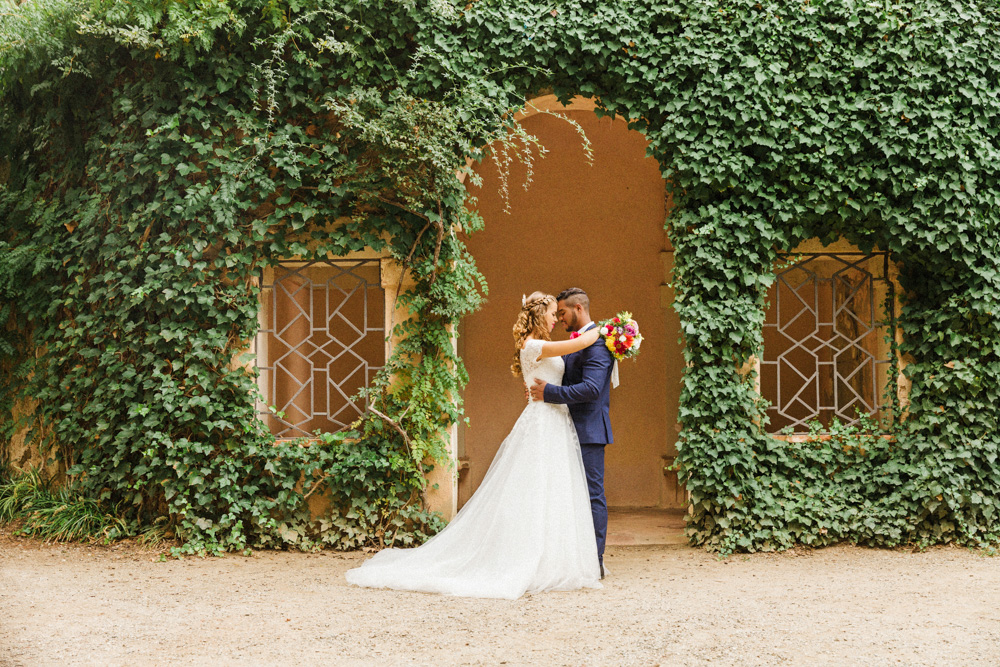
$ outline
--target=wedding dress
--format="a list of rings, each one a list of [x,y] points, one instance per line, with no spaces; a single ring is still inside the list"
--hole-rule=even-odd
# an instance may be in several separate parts
[[[502,443],[480,487],[445,529],[418,548],[383,550],[358,568],[346,572],[347,582],[361,586],[438,593],[459,596],[515,599],[526,593],[601,587],[593,523],[579,442],[566,406],[533,401],[525,407],[506,439]],[[561,356],[538,360],[543,341],[528,340],[521,354],[522,373],[529,387],[537,377],[549,383],[561,384],[564,366]]]

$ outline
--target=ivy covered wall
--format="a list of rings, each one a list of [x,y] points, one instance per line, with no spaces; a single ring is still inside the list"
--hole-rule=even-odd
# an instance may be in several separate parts
[[[0,290],[3,296],[8,409],[20,396],[38,399],[39,442],[57,455],[78,487],[141,526],[167,514],[191,551],[321,542],[342,546],[410,539],[436,527],[417,502],[427,456],[442,457],[444,431],[461,413],[455,397],[465,377],[448,334],[486,289],[454,230],[477,230],[455,172],[495,141],[523,154],[536,146],[507,113],[533,94],[585,95],[647,135],[675,204],[667,226],[675,251],[675,285],[687,360],[680,407],[679,465],[691,497],[690,541],[727,552],[851,540],[878,545],[997,542],[1000,525],[1000,440],[995,407],[1000,386],[998,174],[1000,15],[989,2],[775,3],[746,1],[528,2],[352,2],[221,0],[188,3],[65,1],[22,4],[0,20],[0,144],[9,173],[0,192]],[[753,374],[738,373],[760,352],[763,312],[777,254],[812,236],[890,251],[906,295],[899,321],[911,390],[909,408],[889,439],[842,432],[829,441],[794,445],[770,438]],[[400,325],[394,356],[372,390],[375,412],[350,433],[310,447],[274,443],[253,414],[253,374],[231,360],[257,329],[256,276],[261,266],[287,256],[326,257],[370,246],[410,268],[415,283],[400,304],[422,318]],[[301,498],[317,483],[334,494],[334,510],[324,523],[309,522]]]

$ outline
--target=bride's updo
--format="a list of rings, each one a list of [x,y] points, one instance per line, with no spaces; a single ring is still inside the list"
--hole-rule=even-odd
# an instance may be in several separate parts
[[[556,302],[555,296],[537,290],[524,299],[523,305],[513,328],[513,334],[515,342],[514,360],[511,369],[514,376],[522,377],[522,370],[520,360],[520,353],[523,347],[525,339],[529,336],[546,341],[551,340],[549,327],[545,323],[544,316],[550,305]]]

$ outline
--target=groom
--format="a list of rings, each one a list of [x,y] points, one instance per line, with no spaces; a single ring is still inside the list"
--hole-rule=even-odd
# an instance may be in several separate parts
[[[608,514],[604,488],[604,447],[613,442],[609,413],[610,385],[614,359],[600,337],[592,346],[566,356],[563,386],[550,385],[537,378],[530,392],[532,400],[542,400],[549,403],[567,404],[579,438],[590,497],[601,575],[604,579],[603,557],[607,530]],[[557,317],[564,324],[566,331],[582,333],[597,325],[590,318],[588,295],[580,288],[568,288],[557,296]]]

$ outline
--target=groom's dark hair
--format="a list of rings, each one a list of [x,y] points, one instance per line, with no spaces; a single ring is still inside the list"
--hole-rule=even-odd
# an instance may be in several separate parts
[[[571,307],[578,305],[582,305],[585,311],[589,312],[589,298],[586,292],[582,289],[576,287],[572,287],[564,290],[557,295],[557,301],[565,301]]]

